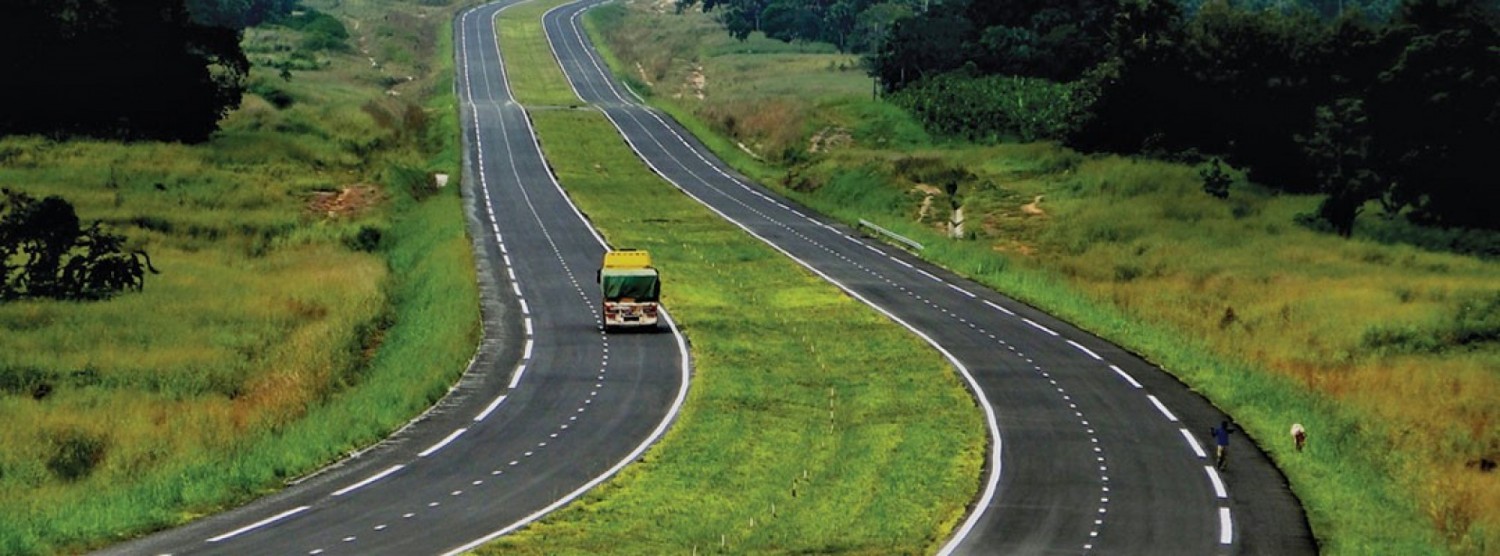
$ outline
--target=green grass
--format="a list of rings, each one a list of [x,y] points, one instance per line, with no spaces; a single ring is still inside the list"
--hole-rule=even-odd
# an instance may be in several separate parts
[[[642,460],[576,503],[530,527],[484,548],[481,553],[583,554],[829,552],[864,554],[930,553],[960,519],[978,487],[986,437],[977,407],[944,360],[907,332],[823,282],[659,180],[640,163],[601,114],[590,111],[543,111],[532,114],[549,161],[574,200],[613,244],[648,249],[665,277],[664,302],[692,341],[695,373],[687,404],[676,424]]]
[[[741,171],[845,222],[866,218],[929,246],[923,256],[1072,321],[1154,360],[1235,416],[1285,470],[1302,500],[1323,549],[1332,554],[1399,553],[1485,553],[1500,543],[1500,485],[1468,464],[1500,455],[1495,399],[1500,399],[1500,351],[1493,319],[1481,315],[1500,295],[1494,281],[1500,270],[1492,260],[1427,251],[1402,244],[1453,245],[1463,252],[1493,252],[1484,237],[1421,234],[1415,242],[1398,239],[1401,228],[1371,221],[1357,230],[1355,242],[1311,232],[1294,223],[1296,216],[1314,210],[1317,197],[1269,194],[1252,184],[1236,183],[1227,202],[1202,194],[1195,168],[1146,160],[1077,154],[1050,144],[935,145],[898,113],[870,109],[866,100],[828,88],[807,90],[796,98],[764,99],[759,91],[709,89],[705,99],[674,97],[659,86],[650,98]],[[710,82],[753,83],[787,67],[783,53],[725,61],[719,46],[725,39],[708,18],[617,8],[586,20],[613,52],[605,57],[618,74],[636,76],[639,67],[663,67],[676,72],[658,82],[679,82],[687,67],[702,66]],[[738,145],[748,139],[737,108],[747,104],[817,117],[852,131],[853,144],[810,156],[753,158]],[[938,187],[931,210],[923,212],[924,187],[945,168],[968,172],[961,188],[971,239],[946,239],[947,198]],[[1286,449],[1285,432],[1292,421],[1307,424],[1315,444],[1301,455]],[[802,145],[824,126],[793,124],[783,145]],[[776,74],[780,80],[816,82],[838,72],[825,67],[818,79]],[[1021,210],[1040,195],[1042,215]]]
[[[459,164],[450,59],[446,43],[448,11],[423,22],[382,2],[361,2],[336,12],[342,17],[406,22],[406,33],[375,39],[377,47],[398,40],[433,41],[423,61],[442,74],[404,82],[400,90],[428,104],[414,106],[391,99],[382,74],[414,67],[371,68],[361,56],[320,53],[288,83],[259,65],[251,76],[259,91],[281,90],[293,102],[280,108],[251,95],[212,141],[199,145],[0,139],[0,181],[36,195],[58,194],[75,202],[84,221],[100,219],[149,251],[162,274],[148,277],[144,291],[97,303],[17,302],[0,306],[0,447],[0,554],[75,552],[175,524],[262,495],[353,450],[378,440],[441,397],[472,354],[478,333],[477,290],[456,187],[418,202],[400,179],[413,168],[453,172]],[[380,203],[357,215],[329,218],[307,211],[312,194],[363,183],[384,185]],[[257,44],[296,43],[295,33],[272,29],[250,32],[251,59],[286,54]],[[367,228],[382,231],[383,241],[375,251],[356,249],[353,239]],[[53,389],[43,400],[32,400],[31,392],[43,382]],[[406,110],[406,119],[380,119],[394,110]],[[422,124],[429,112],[442,126]]]
[[[518,102],[532,107],[549,106],[578,106],[583,104],[574,93],[559,68],[539,23],[543,14],[554,7],[569,2],[565,0],[536,0],[515,5],[501,11],[497,22],[500,47],[513,94]]]

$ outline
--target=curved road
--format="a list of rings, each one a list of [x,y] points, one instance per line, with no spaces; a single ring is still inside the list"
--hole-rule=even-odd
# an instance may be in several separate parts
[[[1317,550],[1300,505],[1265,454],[1239,434],[1228,469],[1220,473],[1209,464],[1207,431],[1227,417],[1161,369],[1085,332],[897,250],[864,239],[852,230],[802,209],[733,172],[676,123],[648,107],[609,73],[580,28],[579,15],[600,0],[588,0],[552,9],[543,20],[556,57],[580,98],[602,110],[641,158],[661,176],[704,205],[924,338],[947,356],[972,387],[991,424],[991,452],[980,498],[941,553],[984,554],[1042,553],[1159,554],[1312,554]]]
[[[106,554],[437,554],[460,549],[524,525],[581,494],[632,461],[664,431],[685,397],[689,370],[685,344],[675,329],[661,334],[604,334],[594,276],[604,250],[603,242],[563,194],[546,167],[523,109],[511,99],[493,27],[496,13],[513,2],[499,2],[465,11],[454,22],[466,165],[464,185],[484,304],[485,339],[465,376],[437,406],[382,443],[301,481],[298,485],[237,509],[105,550]]]

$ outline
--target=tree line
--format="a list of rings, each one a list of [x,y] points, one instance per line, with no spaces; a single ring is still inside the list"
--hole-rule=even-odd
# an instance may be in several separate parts
[[[1189,18],[1171,1],[1128,1],[1112,23],[1106,56],[1079,80],[1093,91],[1090,118],[1064,139],[1083,148],[1135,152],[1199,152],[1221,154],[1234,164],[1248,169],[1253,180],[1294,191],[1327,193],[1316,217],[1347,237],[1363,207],[1375,200],[1387,215],[1406,214],[1415,221],[1446,226],[1500,228],[1490,209],[1497,197],[1487,162],[1500,144],[1500,34],[1495,6],[1474,0],[1406,0],[1389,22],[1374,22],[1356,13],[1325,21],[1307,12],[1246,11],[1216,0]]]
[[[1388,215],[1402,214],[1426,224],[1495,229],[1500,223],[1489,211],[1500,196],[1490,184],[1485,160],[1500,144],[1500,2],[1485,0],[947,0],[877,3],[848,0],[701,0],[736,37],[759,30],[776,39],[828,41],[852,52],[862,45],[871,72],[891,100],[910,109],[936,131],[975,140],[1052,138],[1082,149],[1171,156],[1192,160],[1214,155],[1248,171],[1251,179],[1290,191],[1327,193],[1316,219],[1347,236],[1362,208],[1374,201]],[[862,17],[832,14],[895,4],[901,7],[876,35],[862,43],[831,38],[858,36],[847,23]],[[679,7],[698,5],[694,0],[679,0]]]
[[[48,0],[7,0],[0,8],[0,60],[0,73],[8,84],[0,95],[0,134],[41,134],[60,137],[79,136],[132,140],[202,141],[214,133],[220,118],[239,105],[250,65],[239,44],[244,28],[291,11],[293,0],[79,0],[63,2]]]
[[[846,52],[865,53],[875,49],[897,21],[910,18],[932,4],[934,0],[675,0],[678,12],[696,7],[713,14],[729,33],[742,41],[753,32],[761,32],[772,38],[788,41],[827,42]]]

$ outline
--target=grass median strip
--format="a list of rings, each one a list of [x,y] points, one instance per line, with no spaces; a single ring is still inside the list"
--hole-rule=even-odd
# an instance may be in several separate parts
[[[574,0],[534,0],[506,8],[499,12],[497,23],[498,39],[513,94],[517,101],[529,106],[577,106],[583,104],[574,93],[558,66],[541,24],[543,14],[555,7]]]
[[[971,398],[943,358],[911,335],[713,214],[650,173],[601,114],[581,111],[542,111],[532,115],[549,161],[577,204],[614,245],[648,249],[665,277],[665,302],[692,341],[696,372],[689,400],[678,423],[638,464],[560,513],[479,551],[483,553],[655,553],[688,551],[910,553],[931,551],[959,520],[978,486],[985,445],[984,426]]]

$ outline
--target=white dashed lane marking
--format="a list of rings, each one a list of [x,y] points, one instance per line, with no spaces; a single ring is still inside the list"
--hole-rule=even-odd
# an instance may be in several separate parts
[[[284,512],[221,535],[207,539],[207,542],[214,543],[222,541],[293,516],[309,509],[311,506],[302,506]]]
[[[1046,327],[1027,318],[1021,319],[1027,324],[1054,337],[1059,335],[1058,333]]]
[[[1205,466],[1204,468],[1212,484],[1216,496],[1221,499],[1228,498],[1227,490],[1217,470],[1212,466]]]
[[[1183,428],[1179,430],[1196,456],[1201,459],[1206,459],[1207,456],[1203,448],[1192,434],[1187,429]]]
[[[459,428],[451,433],[447,437],[418,454],[418,457],[426,457],[440,450],[446,446],[468,430],[467,428]]]
[[[1141,389],[1142,385],[1131,376],[1118,366],[1111,364],[1109,367],[1116,373],[1124,379],[1136,389]]]
[[[1233,526],[1231,516],[1230,508],[1220,507],[1219,512],[1221,533],[1220,534],[1220,544],[1227,545],[1232,543],[1233,537]]]
[[[1173,413],[1168,410],[1162,402],[1153,395],[1146,395],[1150,401],[1169,421],[1178,422],[1178,418]]]
[[[348,493],[380,480],[404,468],[404,465],[398,464],[376,474],[361,481],[332,493],[331,496],[341,496]]]

